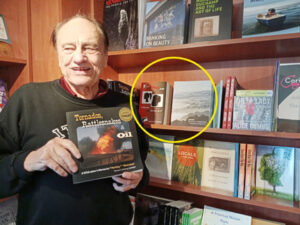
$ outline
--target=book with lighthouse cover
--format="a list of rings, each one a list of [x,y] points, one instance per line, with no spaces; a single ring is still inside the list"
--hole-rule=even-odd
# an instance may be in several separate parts
[[[88,181],[110,177],[116,175],[120,175],[126,171],[137,171],[143,168],[139,150],[137,134],[135,123],[129,107],[109,107],[105,108],[98,108],[78,111],[66,112],[69,135],[70,140],[74,142],[80,151],[82,156],[79,160],[75,159],[78,166],[78,172],[73,175],[73,183],[80,183]]]

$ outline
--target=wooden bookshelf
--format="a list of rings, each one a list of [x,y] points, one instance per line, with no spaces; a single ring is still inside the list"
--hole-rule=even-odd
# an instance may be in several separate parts
[[[151,177],[149,186],[143,188],[143,193],[164,197],[176,200],[183,199],[193,202],[195,207],[202,207],[205,205],[210,205],[227,210],[231,210],[235,212],[242,213],[255,217],[284,222],[291,225],[298,225],[300,220],[300,208],[292,207],[292,203],[287,203],[287,202],[275,199],[268,199],[268,201],[261,201],[265,198],[259,196],[250,200],[236,198],[217,193],[209,192],[203,188],[195,185],[179,183],[179,182],[160,179]]]
[[[300,147],[300,133],[275,132],[244,130],[224,129],[208,128],[197,138],[211,140],[226,141],[243,143],[247,143],[269,145],[287,146],[294,147]],[[152,134],[167,134],[179,137],[187,138],[195,135],[203,129],[199,127],[191,127],[177,126],[165,125],[153,124],[146,128]]]
[[[21,65],[25,66],[27,62],[27,60],[26,59],[22,59],[18,58],[8,57],[0,56],[0,67],[11,66],[16,66]]]
[[[133,67],[141,66],[145,66],[153,61],[163,57],[178,56],[187,58],[197,62],[211,62],[231,60],[237,60],[263,58],[274,58],[299,56],[300,48],[299,41],[300,43],[300,36],[299,32],[294,34],[290,34],[271,36],[248,38],[239,38],[226,40],[210,41],[173,46],[169,46],[143,49],[109,52],[109,57],[108,64],[116,70]],[[175,60],[177,61],[165,61],[159,65],[187,64],[187,62]]]

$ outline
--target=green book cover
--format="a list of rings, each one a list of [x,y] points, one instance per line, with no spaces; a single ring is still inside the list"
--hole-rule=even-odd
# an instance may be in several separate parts
[[[175,144],[174,147],[172,167],[172,180],[190,184],[199,185],[201,184],[201,179],[203,159],[203,140],[198,139],[187,142],[183,144]]]

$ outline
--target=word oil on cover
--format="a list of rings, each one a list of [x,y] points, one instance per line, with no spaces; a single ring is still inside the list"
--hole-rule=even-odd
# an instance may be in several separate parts
[[[190,10],[189,35],[189,42],[209,41],[225,39],[231,39],[232,15],[232,0],[222,0],[206,1],[192,0]]]
[[[143,47],[151,47],[166,46],[178,44],[183,44],[185,41],[185,27],[187,11],[187,0],[147,0],[146,5],[146,9],[144,21],[144,40]]]
[[[130,49],[138,49],[138,0],[104,0],[104,7],[103,26],[107,34],[109,42],[109,51],[123,50]]]
[[[275,35],[300,32],[300,4],[299,0],[254,0],[244,0],[243,23],[242,33],[242,37],[251,37],[258,36]]]
[[[206,126],[210,119],[212,114],[213,108],[213,90],[212,83],[209,81],[200,80],[202,81],[174,81],[174,87],[171,117],[171,125],[180,126],[189,126],[202,127]]]
[[[79,169],[77,173],[73,174],[73,183],[78,183],[119,175],[126,171],[137,171],[143,169],[140,157],[137,135],[135,124],[129,107],[110,107],[108,108],[100,108],[70,112],[67,112],[67,120],[69,133],[69,137],[76,145],[81,152],[82,158],[78,160],[76,159]]]

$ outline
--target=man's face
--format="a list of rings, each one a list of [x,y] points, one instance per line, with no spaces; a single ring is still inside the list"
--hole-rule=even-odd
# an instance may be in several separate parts
[[[107,64],[107,54],[104,48],[104,44],[99,33],[98,33],[94,24],[86,19],[80,18],[75,18],[62,26],[57,33],[57,49],[60,69],[66,81],[71,85],[75,87],[87,87],[95,85],[99,80],[99,76]]]

